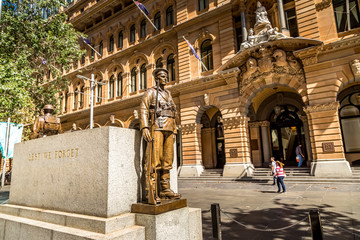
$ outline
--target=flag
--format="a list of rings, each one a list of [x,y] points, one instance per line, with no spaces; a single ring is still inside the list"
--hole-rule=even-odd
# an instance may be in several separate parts
[[[86,43],[86,44],[91,45],[91,43],[89,39],[88,38],[84,38],[80,36],[79,37],[80,39]]]
[[[198,56],[195,50],[188,40],[186,39],[184,38],[186,37],[183,37],[189,47],[193,53],[196,58],[201,61],[200,57]]]
[[[135,4],[147,15],[149,15],[149,12],[143,4],[137,1],[135,1]]]
[[[23,129],[23,124],[20,124],[10,123],[10,129],[9,134],[10,136],[8,141],[9,145],[8,144],[7,158],[13,158],[14,149],[14,145],[17,143],[21,142],[22,135]],[[0,122],[0,148],[3,158],[5,158],[5,146],[6,136],[7,122]]]

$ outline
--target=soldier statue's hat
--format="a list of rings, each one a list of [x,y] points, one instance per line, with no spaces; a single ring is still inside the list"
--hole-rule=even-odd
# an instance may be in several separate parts
[[[45,105],[43,108],[43,110],[50,110],[54,111],[54,107],[52,105],[48,104],[49,105]]]
[[[166,72],[169,77],[169,73],[167,69],[161,68],[157,68],[152,72],[154,73],[152,73],[154,77],[155,77],[158,72],[162,71]]]

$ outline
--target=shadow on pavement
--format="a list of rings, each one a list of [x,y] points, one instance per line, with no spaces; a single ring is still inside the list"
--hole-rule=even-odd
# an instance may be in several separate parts
[[[260,239],[287,239],[295,240],[298,239],[312,239],[308,216],[308,212],[303,209],[297,209],[301,206],[297,204],[288,204],[280,203],[277,199],[273,202],[279,207],[262,210],[246,211],[238,208],[230,209],[221,209],[228,214],[231,218],[245,225],[246,227],[242,226],[230,219],[223,212],[221,215],[222,227],[222,236],[224,240],[247,239],[245,240]],[[360,233],[355,231],[359,228],[360,223],[359,221],[334,211],[329,211],[333,206],[324,204],[319,206],[323,229],[324,239],[329,240],[347,239],[356,240],[360,240],[356,235]],[[204,239],[208,240],[213,239],[212,234],[211,212],[207,211],[202,212],[203,220],[203,229]],[[280,229],[294,224],[299,223],[287,229],[273,231],[270,229]],[[344,228],[339,230],[339,227]],[[256,229],[265,230],[260,231]]]

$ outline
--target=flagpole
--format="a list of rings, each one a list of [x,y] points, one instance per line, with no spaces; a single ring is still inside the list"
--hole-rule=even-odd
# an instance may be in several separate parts
[[[94,49],[94,52],[100,56],[101,57],[103,56],[97,51],[96,50],[95,48],[94,48],[89,44],[85,42],[85,41],[80,35],[76,34],[78,37],[82,39],[85,44],[89,46],[93,51]]]
[[[207,67],[205,65],[202,60],[203,59],[199,59],[201,63],[201,65],[206,69],[204,70],[208,71]],[[183,36],[183,38],[185,41],[191,45],[189,41]]]
[[[10,137],[10,117],[8,117],[7,127],[6,131],[5,142],[4,153],[5,157],[4,159],[2,175],[1,182],[1,189],[4,185],[5,181],[6,165],[8,154],[9,143]]]
[[[143,14],[152,25],[156,30],[157,31],[159,30],[157,28],[149,18],[140,8],[135,2],[136,1],[132,0],[137,7]]]

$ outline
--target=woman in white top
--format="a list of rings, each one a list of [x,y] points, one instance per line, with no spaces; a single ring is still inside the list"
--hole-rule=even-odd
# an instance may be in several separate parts
[[[270,158],[271,162],[271,174],[273,177],[273,184],[271,185],[275,185],[275,182],[277,178],[275,174],[276,172],[276,165],[275,158],[273,157]]]

